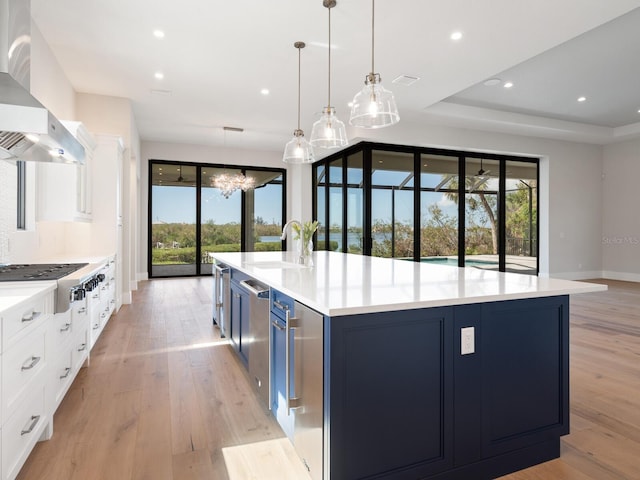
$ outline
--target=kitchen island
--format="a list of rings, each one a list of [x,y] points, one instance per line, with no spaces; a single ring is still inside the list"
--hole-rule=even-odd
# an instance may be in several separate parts
[[[560,437],[569,431],[569,295],[606,289],[600,285],[466,268],[460,268],[329,252],[313,252],[314,268],[298,266],[290,252],[212,253],[216,261],[228,265],[239,278],[252,277],[270,287],[271,312],[282,310],[285,327],[272,328],[274,337],[286,327],[284,340],[271,342],[273,411],[315,479],[490,479],[560,456]],[[279,385],[287,382],[284,408]],[[279,357],[280,345],[287,346],[285,362]],[[286,363],[284,377],[277,366]],[[244,355],[251,356],[250,341]],[[288,370],[291,363],[301,364]]]

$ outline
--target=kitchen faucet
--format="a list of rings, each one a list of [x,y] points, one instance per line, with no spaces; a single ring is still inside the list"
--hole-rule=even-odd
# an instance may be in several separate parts
[[[281,237],[281,240],[285,240],[287,236],[287,228],[293,224],[297,224],[301,232],[302,232],[303,227],[300,221],[292,219],[290,220],[284,225]],[[297,244],[298,261],[300,264],[304,263],[304,258],[302,252],[303,248],[302,241],[302,237],[301,234]]]
[[[284,226],[282,231],[281,240],[285,240],[287,236],[287,229],[290,225],[294,223],[298,225],[300,229],[302,229],[302,225],[299,221],[292,219],[287,222]]]

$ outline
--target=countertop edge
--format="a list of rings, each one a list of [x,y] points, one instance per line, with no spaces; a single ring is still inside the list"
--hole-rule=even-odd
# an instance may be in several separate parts
[[[536,277],[542,285],[534,290],[526,290],[503,293],[457,297],[440,298],[431,300],[387,302],[382,301],[369,305],[359,305],[340,307],[328,307],[281,283],[274,284],[273,278],[269,278],[265,271],[259,268],[244,265],[241,261],[233,261],[230,257],[241,255],[243,252],[226,252],[222,253],[209,253],[211,257],[258,280],[306,305],[324,315],[332,317],[384,312],[464,305],[524,299],[539,298],[590,293],[607,290],[608,286],[600,284],[551,278]],[[288,254],[285,252],[277,252],[282,257]],[[393,261],[402,262],[406,261],[387,259]],[[458,268],[456,267],[440,267],[444,268]]]

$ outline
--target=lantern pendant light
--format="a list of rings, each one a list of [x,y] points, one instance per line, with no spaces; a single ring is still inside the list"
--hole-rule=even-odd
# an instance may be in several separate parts
[[[312,145],[305,139],[303,130],[300,129],[300,104],[301,64],[301,49],[306,46],[304,42],[295,42],[294,46],[298,51],[298,118],[297,129],[294,131],[293,138],[286,144],[283,156],[283,162],[298,164],[307,163],[311,163],[315,160]]]
[[[323,0],[323,6],[327,8],[328,12],[328,33],[328,99],[327,106],[323,108],[322,117],[313,124],[310,142],[314,147],[328,148],[327,149],[343,147],[348,145],[346,130],[344,123],[337,117],[335,108],[331,106],[331,50],[332,46],[331,41],[331,9],[336,6],[336,0]]]
[[[380,75],[375,73],[374,64],[374,31],[375,9],[375,0],[372,0],[372,54],[371,61],[372,65],[371,72],[365,77],[365,87],[355,95],[351,111],[349,123],[354,126],[373,129],[386,127],[394,124],[399,121],[399,115],[393,93],[387,90],[382,86]]]

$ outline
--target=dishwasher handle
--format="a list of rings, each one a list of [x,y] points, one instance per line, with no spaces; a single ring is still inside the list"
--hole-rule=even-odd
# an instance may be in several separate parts
[[[221,274],[224,274],[229,272],[229,267],[225,266],[221,266],[217,264],[214,264],[214,266],[215,270]]]
[[[257,282],[253,282],[246,280],[240,281],[240,285],[249,291],[253,295],[259,298],[265,299],[269,297],[269,288]]]

